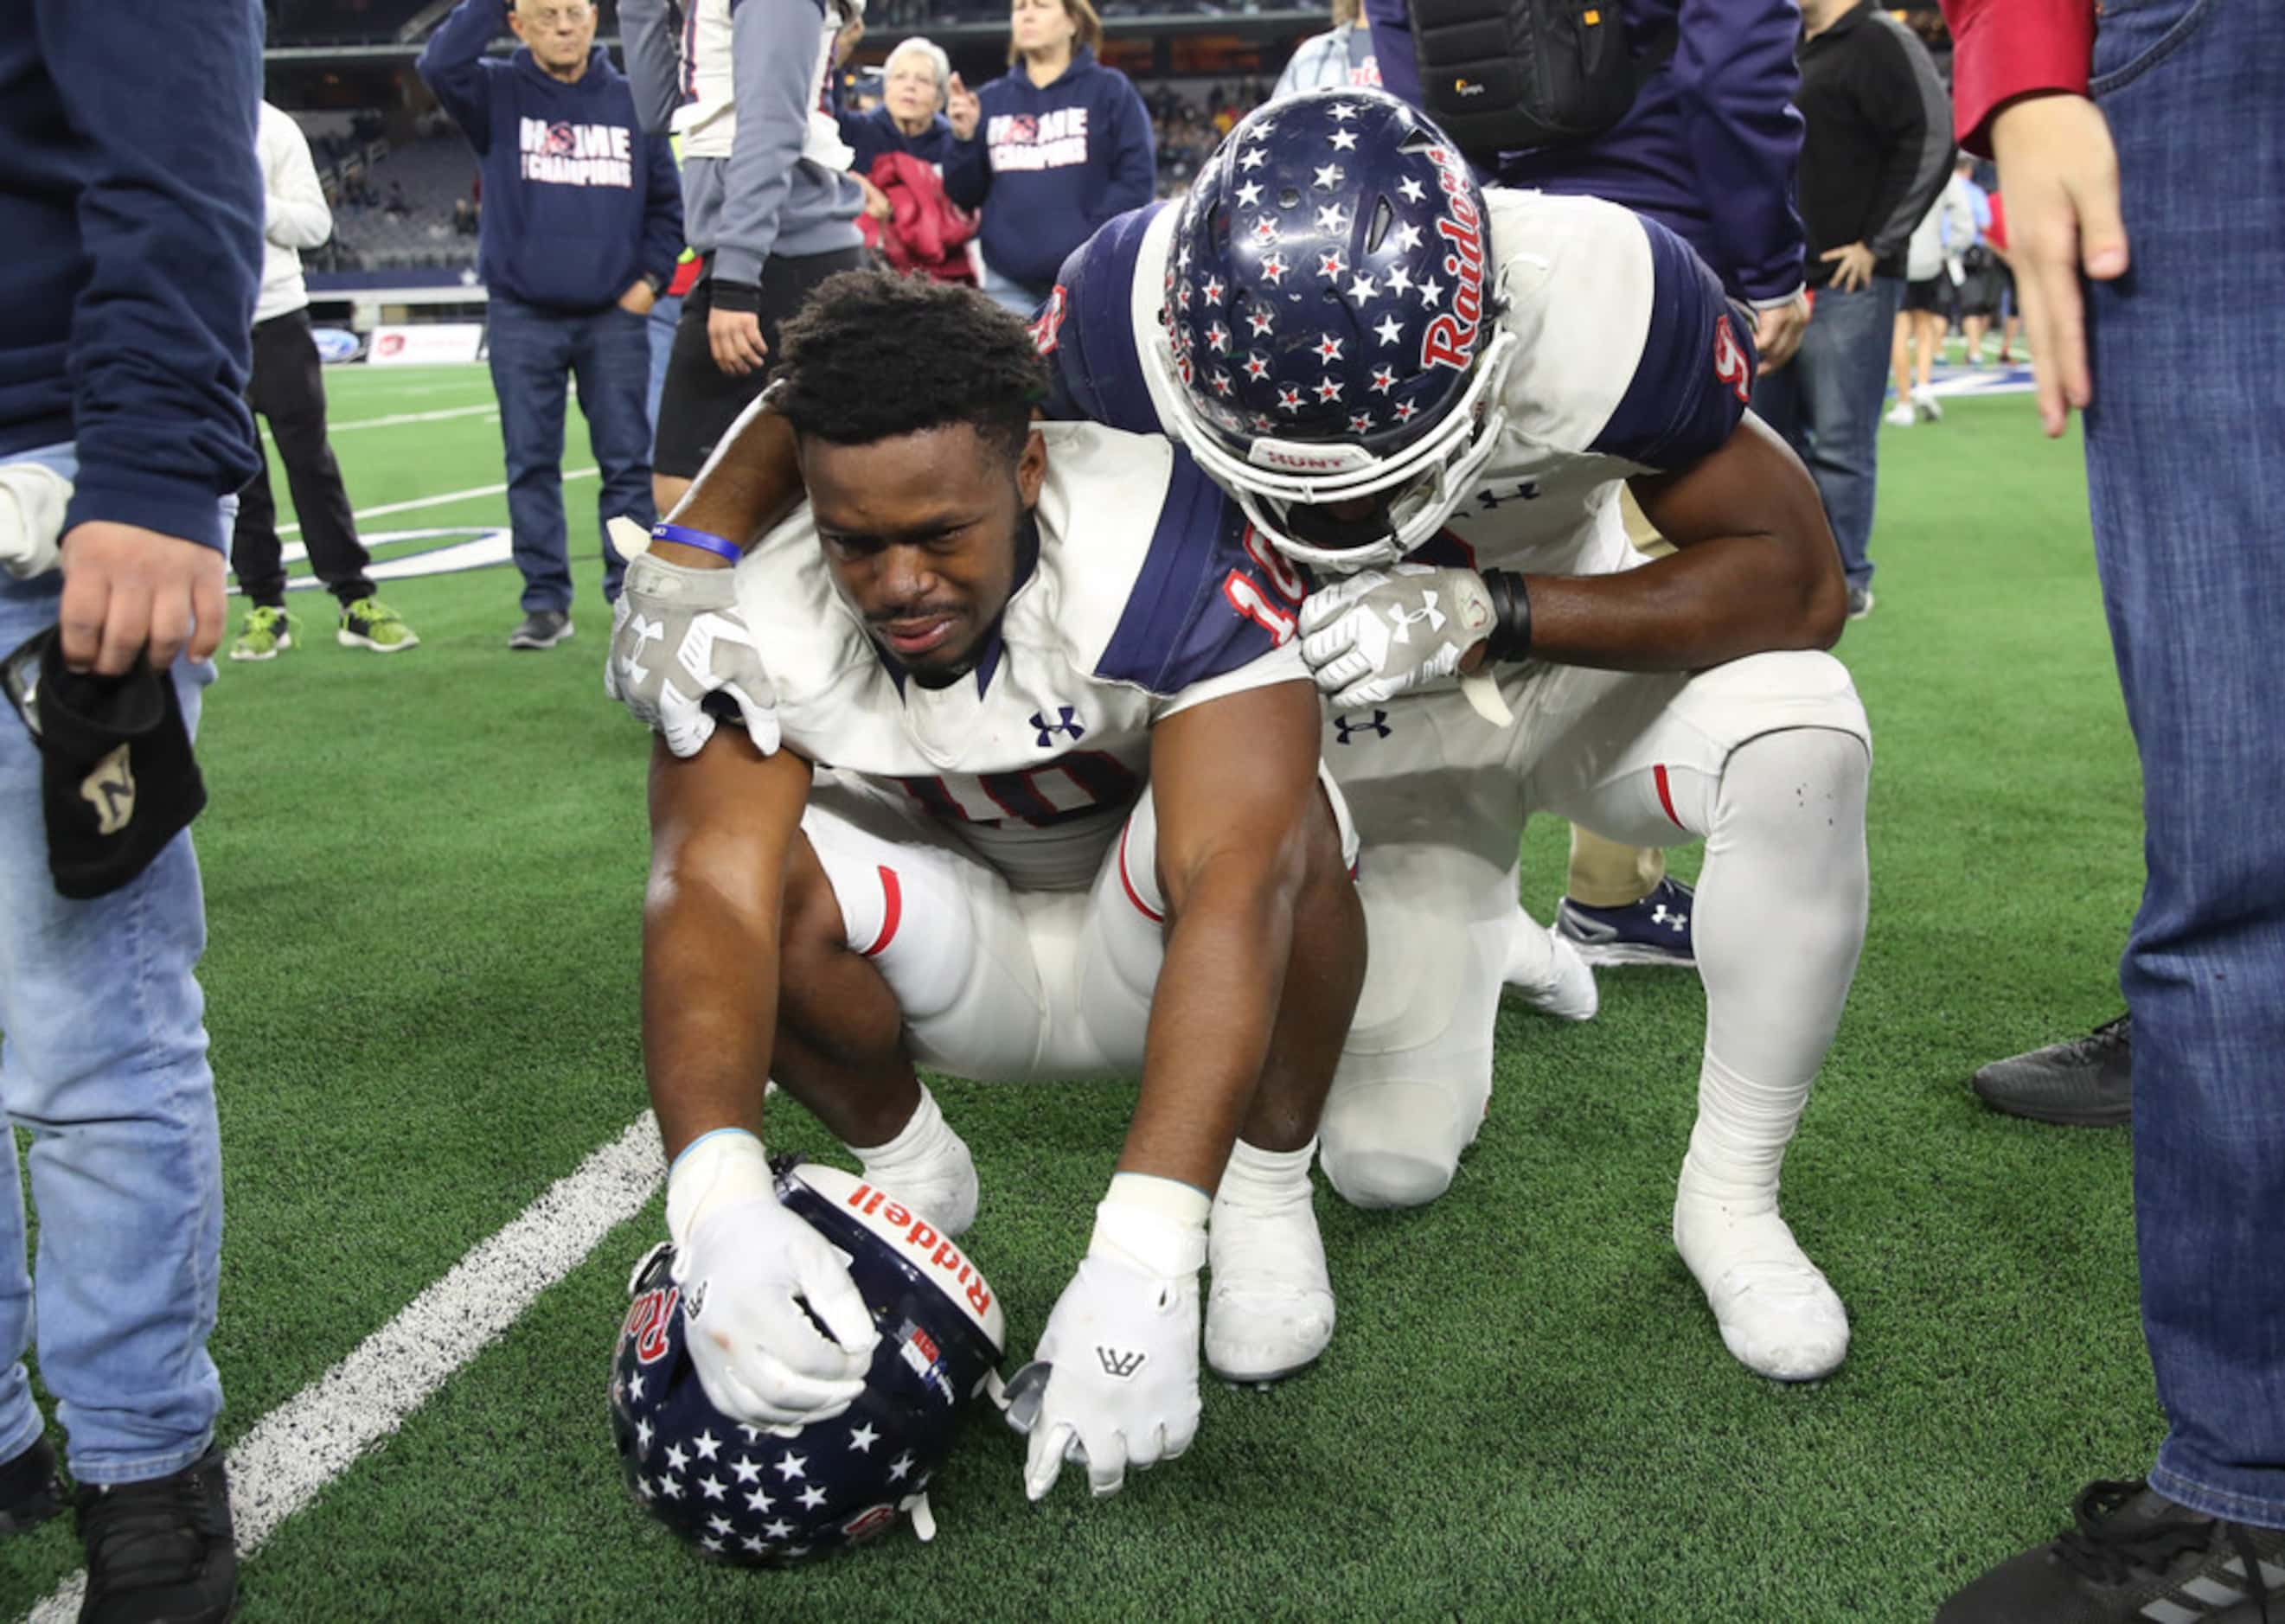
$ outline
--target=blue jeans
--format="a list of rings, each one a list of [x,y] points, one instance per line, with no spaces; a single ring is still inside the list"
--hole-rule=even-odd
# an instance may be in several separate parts
[[[2285,841],[2278,828],[2278,787],[2285,782],[2285,725],[2273,675],[2285,624],[2285,419],[2276,405],[2285,366],[2285,106],[2274,78],[2285,55],[2285,12],[2262,0],[2107,0],[2094,52],[2094,92],[2116,140],[2132,271],[2090,292],[2088,337],[2094,389],[2085,433],[2094,543],[2118,670],[2143,768],[2148,880],[2121,972],[2133,1020],[2135,1191],[2143,1314],[2160,1401],[2171,1424],[2150,1480],[2181,1503],[2237,1520],[2285,1527]]]
[[[674,337],[683,308],[683,299],[678,295],[662,295],[656,300],[646,319],[649,359],[647,394],[647,417],[652,431],[651,446],[655,454],[659,407],[663,396]]]
[[[1896,314],[1902,304],[1903,283],[1899,279],[1874,277],[1867,286],[1850,293],[1818,289],[1800,349],[1788,365],[1756,380],[1753,408],[1801,454],[1817,483],[1851,588],[1869,588],[1874,571],[1868,550],[1874,514],[1879,419],[1885,396]]]
[[[649,481],[650,420],[645,396],[650,365],[648,319],[615,306],[582,315],[533,307],[494,291],[489,298],[489,360],[501,412],[514,561],[525,581],[521,607],[527,612],[570,610],[573,596],[561,480],[567,375],[574,380],[601,479],[598,528],[615,516],[626,515],[648,532],[656,518]],[[602,531],[606,600],[616,600],[625,566]]]
[[[81,1481],[112,1485],[167,1476],[195,1461],[208,1447],[223,1394],[206,1345],[216,1319],[222,1215],[220,1149],[201,992],[192,971],[206,942],[200,869],[186,830],[130,884],[96,901],[70,902],[57,895],[48,868],[37,748],[12,710],[0,703],[0,1098],[13,1126],[30,1130],[30,1187],[40,1220],[36,1275],[27,1273],[24,1207],[14,1134],[0,1134],[8,1190],[0,1198],[0,1460],[20,1454],[43,1430],[22,1361],[36,1322],[42,1381],[57,1400],[72,1471]],[[25,583],[0,578],[0,655],[56,621],[62,577],[54,572]],[[201,691],[214,667],[184,661],[173,671],[186,723],[196,732]],[[67,445],[30,455],[69,478],[77,466]]]

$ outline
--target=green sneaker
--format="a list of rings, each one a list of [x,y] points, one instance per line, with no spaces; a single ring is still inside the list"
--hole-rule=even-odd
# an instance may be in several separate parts
[[[362,647],[382,654],[400,652],[417,647],[420,639],[403,620],[375,597],[368,596],[343,606],[337,640],[345,647]]]
[[[255,606],[247,613],[240,632],[229,650],[232,661],[268,661],[294,646],[292,616],[282,607]]]

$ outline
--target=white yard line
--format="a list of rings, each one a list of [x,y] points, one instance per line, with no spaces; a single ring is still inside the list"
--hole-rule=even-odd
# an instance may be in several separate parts
[[[370,1448],[387,1438],[483,1347],[506,1331],[541,1294],[577,1267],[615,1227],[638,1214],[657,1189],[665,1171],[656,1122],[648,1112],[548,1189],[503,1229],[476,1245],[453,1268],[325,1375],[257,1422],[228,1456],[237,1544],[241,1556],[249,1554]],[[84,1589],[84,1573],[75,1573],[30,1612],[31,1624],[67,1624],[75,1618]]]
[[[328,422],[326,426],[328,434],[377,428],[420,423],[479,416],[497,420],[499,415],[498,404],[477,404],[426,412],[398,413],[373,418]],[[262,429],[265,438],[274,439],[265,420]]]
[[[443,506],[467,499],[504,494],[508,487],[503,482],[472,488],[362,509],[353,514],[351,518],[359,522],[370,518]],[[567,471],[561,477],[566,482],[598,476],[599,467],[592,467]],[[300,534],[302,527],[298,522],[278,527],[280,537]]]

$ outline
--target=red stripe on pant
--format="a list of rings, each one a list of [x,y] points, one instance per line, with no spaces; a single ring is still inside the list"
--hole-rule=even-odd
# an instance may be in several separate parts
[[[1661,805],[1668,818],[1679,828],[1687,828],[1676,813],[1671,796],[1667,767],[1662,764],[1655,764],[1653,770],[1655,785]]]
[[[895,871],[886,866],[879,866],[877,871],[884,894],[884,920],[874,943],[860,952],[860,956],[870,958],[877,955],[891,944],[900,924],[902,909],[900,883]]]

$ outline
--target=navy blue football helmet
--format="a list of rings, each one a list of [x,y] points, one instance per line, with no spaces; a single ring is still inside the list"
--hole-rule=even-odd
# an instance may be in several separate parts
[[[850,1273],[882,1336],[861,1395],[841,1416],[792,1430],[748,1426],[728,1418],[708,1400],[686,1348],[686,1319],[671,1275],[672,1245],[657,1245],[636,1268],[616,1353],[609,1399],[613,1430],[629,1491],[661,1522],[717,1559],[743,1565],[774,1565],[827,1553],[883,1533],[908,1511],[922,1539],[935,1531],[924,1490],[953,1445],[960,1422],[993,1376],[1004,1349],[1004,1314],[994,1292],[957,1246],[879,1189],[836,1168],[785,1159],[777,1165],[777,1197],[850,1257]]]
[[[1311,565],[1347,571],[1395,561],[1430,537],[1471,491],[1505,420],[1500,390],[1518,340],[1496,320],[1504,303],[1483,194],[1459,149],[1414,107],[1378,90],[1347,89],[1303,93],[1260,107],[1235,127],[1182,204],[1166,271],[1161,316],[1171,342],[1156,364],[1168,371],[1177,429],[1193,456],[1284,553]],[[1325,506],[1372,498],[1364,516],[1339,518]]]

